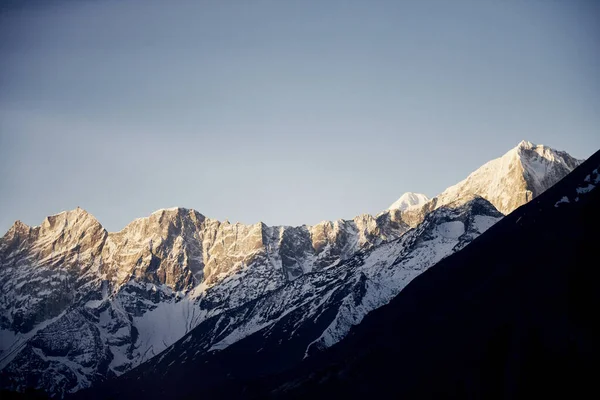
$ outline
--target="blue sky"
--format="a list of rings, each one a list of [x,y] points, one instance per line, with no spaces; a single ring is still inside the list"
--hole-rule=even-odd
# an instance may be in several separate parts
[[[160,208],[180,206],[196,209],[207,216],[234,222],[296,225],[379,212],[408,190],[434,196],[492,158],[498,157],[524,139],[564,150],[581,159],[600,149],[600,1],[256,1],[28,0],[5,2],[0,8],[0,230],[5,231],[17,219],[35,226],[47,215],[81,206],[93,214],[111,231],[122,229],[128,222]]]

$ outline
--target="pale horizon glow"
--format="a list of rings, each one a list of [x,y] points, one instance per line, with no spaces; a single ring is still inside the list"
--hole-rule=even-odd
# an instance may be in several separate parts
[[[108,231],[119,231],[133,220],[174,205],[194,209],[210,218],[252,224],[261,221],[269,225],[301,225],[382,212],[407,191],[434,196],[463,179],[482,164],[500,156],[524,140],[566,151],[576,158],[587,158],[600,148],[600,2],[592,1],[335,1],[260,1],[24,0],[0,4],[0,236],[17,220],[36,227],[47,216],[79,206],[95,216]]]

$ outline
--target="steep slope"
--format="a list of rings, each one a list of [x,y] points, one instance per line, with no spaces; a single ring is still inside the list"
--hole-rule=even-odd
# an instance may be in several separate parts
[[[582,162],[564,152],[558,151],[542,145],[537,145],[523,140],[516,148],[512,149],[500,158],[490,161],[471,174],[464,180],[449,188],[433,199],[433,207],[436,208],[456,201],[468,194],[477,195],[483,197],[492,203],[500,212],[507,214],[541,194],[570,172]]]
[[[157,211],[148,217],[135,220],[120,232],[107,233],[91,215],[80,209],[50,217],[39,227],[28,227],[18,221],[0,241],[0,365],[3,387],[19,390],[29,387],[42,388],[53,394],[72,392],[123,373],[155,356],[203,322],[214,336],[205,340],[202,348],[234,343],[252,330],[238,317],[226,331],[228,339],[215,332],[208,321],[224,313],[250,304],[302,277],[340,266],[355,256],[387,242],[393,242],[424,221],[429,212],[439,207],[453,209],[474,199],[476,185],[463,185],[461,190],[454,190],[456,202],[432,200],[424,205],[414,204],[405,209],[389,210],[377,216],[362,215],[350,220],[325,221],[314,226],[286,227],[269,227],[261,223],[253,225],[232,224],[209,219],[195,211],[179,208]],[[387,302],[401,287],[378,282],[385,294],[365,306],[354,305],[349,299],[344,303],[347,310],[361,309],[348,319],[341,313],[331,332],[332,341],[326,333],[312,348],[327,346],[338,340],[369,311]],[[538,168],[537,180],[547,186],[561,178],[576,161],[564,153],[544,148],[540,156],[546,169]],[[342,281],[351,286],[364,284],[358,275],[340,273],[327,279]],[[278,317],[262,310],[261,324],[272,325]],[[522,156],[509,159],[520,163],[534,155],[514,148]],[[295,300],[290,297],[280,303],[285,307],[295,307]],[[327,310],[343,309],[341,303],[326,303]],[[527,181],[525,170],[517,166],[507,170],[523,172],[523,182]],[[327,293],[322,291],[313,299],[316,305]],[[494,176],[507,171],[487,168]],[[456,226],[446,225],[447,234],[452,235]],[[521,193],[508,190],[507,197]],[[439,254],[448,255],[448,247]],[[291,296],[304,294],[292,291]]]

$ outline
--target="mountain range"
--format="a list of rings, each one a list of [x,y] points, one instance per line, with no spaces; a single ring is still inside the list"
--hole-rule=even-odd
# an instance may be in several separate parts
[[[120,232],[108,233],[92,215],[79,208],[46,218],[41,225],[33,228],[17,221],[0,240],[0,384],[7,390],[41,389],[59,397],[121,376],[126,383],[131,376],[150,376],[157,371],[175,378],[186,364],[208,362],[230,347],[264,358],[251,373],[254,377],[290,368],[339,342],[372,311],[393,300],[412,279],[454,252],[458,252],[510,212],[540,195],[582,163],[568,154],[524,141],[501,157],[491,161],[433,199],[412,193],[402,196],[393,206],[377,215],[362,215],[350,220],[325,221],[313,226],[298,227],[232,224],[209,219],[196,211],[182,208],[164,209],[130,223]],[[227,362],[207,371],[205,380],[216,387],[229,374]]]

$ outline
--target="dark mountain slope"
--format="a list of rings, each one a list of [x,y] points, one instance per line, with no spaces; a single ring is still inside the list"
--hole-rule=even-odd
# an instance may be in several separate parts
[[[585,397],[596,391],[600,334],[598,312],[600,304],[598,246],[600,242],[600,193],[595,187],[599,182],[600,153],[597,153],[567,177],[538,198],[520,208],[494,226],[464,249],[442,261],[418,277],[388,305],[373,312],[343,341],[322,356],[285,375],[245,385],[245,392],[254,396],[270,396],[286,398],[327,398],[331,396],[353,398],[380,396],[404,398],[540,398],[544,396]]]

